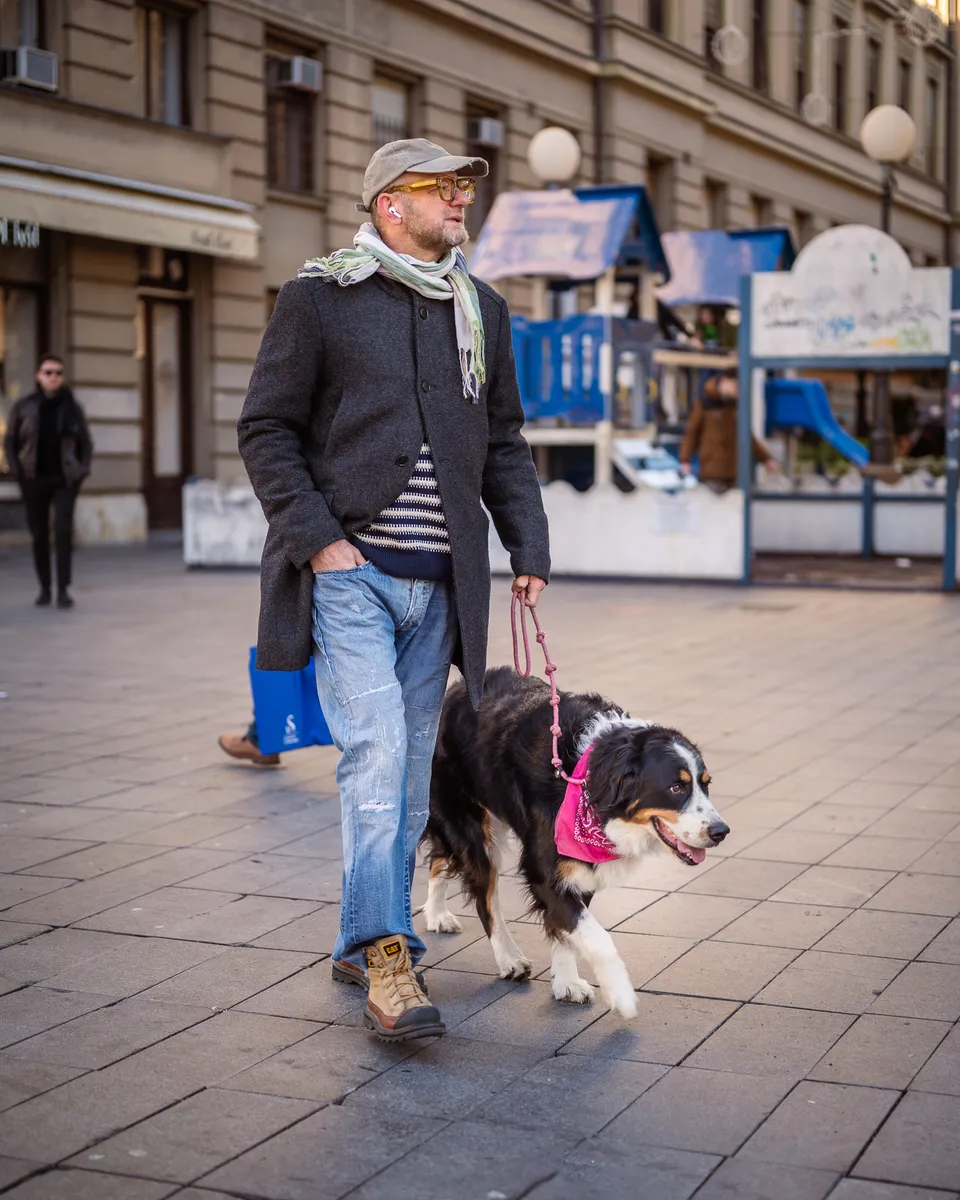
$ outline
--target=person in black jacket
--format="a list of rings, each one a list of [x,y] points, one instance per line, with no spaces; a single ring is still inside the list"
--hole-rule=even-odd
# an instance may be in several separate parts
[[[21,488],[32,538],[35,566],[41,589],[35,604],[45,607],[51,603],[51,573],[49,531],[51,505],[54,511],[58,597],[58,608],[71,608],[74,602],[68,591],[71,581],[73,517],[75,503],[81,482],[90,472],[93,447],[84,412],[69,388],[64,385],[64,363],[57,355],[46,354],[41,357],[36,375],[38,390],[18,400],[11,411],[4,443],[5,454],[11,470]]]

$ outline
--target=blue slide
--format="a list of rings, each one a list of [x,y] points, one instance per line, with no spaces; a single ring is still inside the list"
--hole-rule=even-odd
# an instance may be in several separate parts
[[[833,414],[826,391],[821,381],[805,379],[771,379],[765,384],[766,428],[767,437],[774,432],[802,428],[817,434],[858,468],[866,466],[870,459],[867,450],[841,427]]]

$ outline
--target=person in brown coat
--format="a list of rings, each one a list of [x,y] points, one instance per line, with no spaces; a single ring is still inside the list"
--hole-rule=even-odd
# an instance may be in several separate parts
[[[715,491],[724,491],[737,485],[737,415],[738,381],[733,375],[714,375],[706,383],[702,396],[696,403],[688,423],[680,450],[681,469],[685,474],[691,471],[691,460],[695,455],[699,456],[698,479]],[[763,462],[770,470],[776,470],[776,464],[769,452],[757,438],[752,437],[754,460]]]

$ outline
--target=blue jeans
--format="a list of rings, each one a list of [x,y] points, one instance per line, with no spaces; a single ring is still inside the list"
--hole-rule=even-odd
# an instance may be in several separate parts
[[[411,891],[417,845],[428,819],[432,758],[457,630],[452,590],[447,583],[392,578],[369,562],[353,569],[318,573],[314,577],[313,616],[314,661],[320,702],[332,736],[341,753],[336,775],[340,793],[344,863],[339,934],[333,956],[366,968],[363,947],[389,934],[405,934],[414,963],[422,957],[426,946],[412,928]]]

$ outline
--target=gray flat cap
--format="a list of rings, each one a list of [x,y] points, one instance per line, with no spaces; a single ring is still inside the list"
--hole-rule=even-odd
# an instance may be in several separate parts
[[[386,144],[372,155],[365,172],[361,203],[356,204],[357,212],[368,212],[376,197],[407,172],[430,174],[447,174],[455,172],[469,177],[485,177],[489,171],[489,165],[485,159],[452,155],[442,147],[424,138],[397,140]]]

